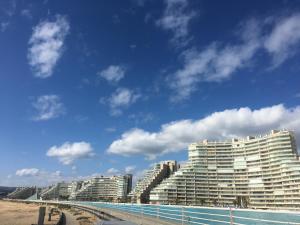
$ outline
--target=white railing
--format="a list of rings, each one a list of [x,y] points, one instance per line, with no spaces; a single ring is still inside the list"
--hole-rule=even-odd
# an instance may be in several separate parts
[[[130,204],[121,203],[117,204],[109,203],[101,203],[97,202],[91,203],[83,202],[79,202],[76,204],[81,204],[93,206],[99,208],[107,208],[114,209],[129,213],[132,213],[136,216],[142,216],[140,217],[148,216],[164,220],[175,221],[180,224],[195,224],[205,225],[218,224],[241,225],[259,224],[278,225],[286,224],[291,225],[300,225],[300,214],[294,213],[271,212],[265,211],[253,210],[249,210],[249,215],[246,216],[244,215],[247,210],[237,210],[232,208],[220,209],[196,207],[189,207],[167,206],[150,205]],[[280,219],[275,216],[269,215],[270,213],[274,213],[278,215],[282,215],[282,218]]]
[[[141,223],[149,217],[172,222],[173,223],[184,225],[210,225],[215,224],[226,225],[250,225],[254,224],[271,225],[300,225],[300,212],[280,212],[256,210],[243,210],[231,208],[216,208],[196,207],[155,205],[141,204],[116,203],[94,202],[55,202],[55,203],[81,206],[88,207],[95,210],[101,210],[101,208],[116,210],[140,217]]]

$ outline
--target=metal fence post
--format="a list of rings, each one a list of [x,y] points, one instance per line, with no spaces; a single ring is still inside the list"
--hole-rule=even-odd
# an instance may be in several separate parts
[[[234,225],[233,217],[232,208],[231,207],[229,208],[230,214],[230,225]]]
[[[182,219],[182,225],[184,225],[184,208],[182,206],[181,210],[181,214],[183,215],[181,215]]]
[[[141,206],[142,211],[141,215],[142,213],[141,221],[141,225],[143,224],[144,220],[143,216],[144,217],[143,207]]]

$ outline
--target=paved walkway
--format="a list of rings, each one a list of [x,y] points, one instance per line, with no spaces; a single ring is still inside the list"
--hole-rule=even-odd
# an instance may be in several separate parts
[[[122,219],[127,222],[128,221],[133,224],[146,225],[177,225],[182,223],[169,222],[144,215],[143,216],[134,214],[133,213],[129,213],[122,211],[114,209],[107,209],[101,208],[100,210],[106,213],[114,216],[118,218]],[[124,222],[122,221],[115,221],[118,222]]]
[[[66,225],[79,225],[79,223],[76,219],[72,214],[65,210],[62,212],[64,212],[66,219]]]
[[[105,221],[100,225],[138,225],[135,223],[124,221]]]

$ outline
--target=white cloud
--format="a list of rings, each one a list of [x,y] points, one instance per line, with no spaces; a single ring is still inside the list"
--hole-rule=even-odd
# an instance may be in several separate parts
[[[17,6],[17,2],[14,0],[11,0],[7,1],[1,1],[1,5],[0,9],[1,19],[5,18],[9,19],[13,17],[16,13]]]
[[[56,65],[62,54],[64,45],[65,38],[68,33],[70,28],[68,20],[62,16],[57,16],[54,21],[45,20],[41,22],[33,29],[33,33],[29,41],[28,59],[36,77],[42,78],[46,78],[51,76]]]
[[[116,116],[118,116],[122,114],[122,110],[126,108],[127,108],[138,100],[141,96],[140,94],[133,90],[131,90],[127,88],[118,88],[107,100],[110,106],[111,111],[111,115]]]
[[[166,7],[163,14],[162,18],[158,19],[156,23],[156,24],[166,30],[174,32],[173,33],[173,38],[170,40],[177,46],[183,46],[187,44],[190,39],[189,38],[189,24],[192,19],[197,15],[194,11],[188,10],[188,0],[165,0]]]
[[[273,57],[273,61],[274,67],[278,66],[295,53],[295,47],[299,46],[300,40],[300,14],[295,14],[288,17],[282,18],[276,23],[270,35],[266,39],[264,44],[266,49],[271,55]]]
[[[191,93],[198,89],[199,83],[204,82],[221,82],[230,79],[236,71],[250,67],[253,63],[254,57],[260,50],[268,53],[272,58],[272,68],[277,67],[287,59],[295,54],[300,43],[300,14],[284,17],[277,21],[272,20],[268,21],[251,19],[245,22],[241,29],[237,31],[240,40],[230,43],[213,42],[204,49],[201,50],[194,48],[187,50],[183,53],[183,67],[173,74],[168,76],[168,82],[171,88],[174,92],[171,98],[173,102],[184,100],[190,97]]]
[[[24,9],[22,10],[21,11],[21,15],[29,19],[32,19],[32,13],[30,9]]]
[[[18,170],[16,172],[17,177],[18,176],[38,176],[40,174],[40,170],[36,168],[26,168]]]
[[[134,172],[136,168],[136,166],[132,165],[125,167],[125,173],[129,173],[129,174]]]
[[[168,77],[170,86],[176,93],[171,98],[172,101],[180,101],[188,98],[198,87],[198,82],[219,82],[230,78],[233,74],[233,73],[242,68],[249,66],[251,60],[261,44],[260,32],[260,28],[257,21],[253,20],[249,20],[243,27],[240,32],[241,33],[240,42],[241,43],[224,45],[217,43],[213,43],[202,51],[200,51],[193,49],[185,51],[184,56],[184,64],[183,68],[178,70],[173,74]]]
[[[131,0],[133,3],[140,7],[143,7],[146,3],[147,2],[151,0]]]
[[[111,168],[107,170],[107,174],[111,175],[115,175],[115,174],[119,173],[119,170],[115,168]]]
[[[135,155],[144,155],[150,159],[154,159],[156,156],[172,152],[177,152],[184,149],[191,143],[205,139],[218,140],[229,139],[233,137],[244,137],[248,135],[262,134],[267,132],[272,129],[286,128],[295,131],[299,141],[300,139],[300,106],[293,108],[287,108],[281,104],[254,110],[247,107],[243,108],[226,110],[213,113],[205,117],[198,120],[183,120],[175,121],[162,125],[160,130],[156,132],[150,132],[137,128],[129,130],[122,134],[121,138],[112,143],[107,150],[108,153],[117,154],[126,156]]]
[[[109,67],[104,70],[101,71],[97,73],[99,76],[105,79],[109,82],[117,82],[121,80],[124,77],[125,73],[125,68],[121,66],[115,65],[110,65]]]
[[[11,186],[33,186],[35,185],[40,187],[42,186],[46,186],[51,185],[60,181],[67,180],[72,180],[66,177],[63,177],[61,171],[50,172],[45,170],[34,168],[24,168],[16,171],[15,175],[9,175],[9,180],[2,181],[0,185]]]
[[[65,108],[62,102],[61,101],[59,96],[55,95],[42,95],[44,96],[39,96],[36,101],[32,103],[33,107],[37,110],[37,117],[36,115],[33,119],[37,121],[47,120],[51,119],[56,118],[64,114],[65,114]]]
[[[1,22],[0,24],[0,28],[1,32],[5,32],[9,26],[10,24],[10,22],[6,22],[8,21],[4,22]]]
[[[94,156],[94,151],[90,143],[84,142],[77,142],[71,143],[67,142],[59,146],[52,146],[47,152],[47,156],[52,157],[57,157],[60,162],[66,165],[72,164],[74,161],[79,159],[86,158]]]
[[[15,0],[11,0],[9,1],[3,1],[1,2],[0,11],[1,18],[0,27],[0,31],[3,32],[4,32],[14,23],[13,18],[15,16],[17,7],[17,3]]]
[[[128,118],[129,119],[133,121],[136,125],[145,123],[149,123],[149,122],[154,120],[154,115],[150,113],[140,112],[136,113],[134,113],[129,115]]]
[[[114,127],[109,127],[104,130],[107,132],[112,133],[116,131],[117,129]]]

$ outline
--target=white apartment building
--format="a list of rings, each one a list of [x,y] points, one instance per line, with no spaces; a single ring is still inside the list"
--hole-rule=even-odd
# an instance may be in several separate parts
[[[114,176],[108,177],[102,176],[98,177],[94,177],[89,180],[81,182],[81,188],[74,192],[70,196],[70,200],[74,200],[97,201],[99,200],[104,201],[120,201],[124,200],[127,196],[128,192],[131,191],[132,175],[129,174],[124,176]]]
[[[285,130],[277,131],[273,130],[268,135],[256,137],[248,137],[244,139],[234,139],[230,141],[221,142],[217,141],[213,142],[205,141],[191,144],[188,149],[189,160],[185,165],[155,188],[150,193],[150,202],[154,204],[208,205],[213,206],[223,206],[234,205],[242,207],[261,209],[300,209],[300,162],[293,133]]]
[[[176,161],[172,160],[167,160],[169,161],[162,161],[158,163],[154,164],[155,165],[151,168],[145,171],[144,176],[140,179],[137,182],[133,190],[129,195],[131,197],[131,201],[135,203],[148,203],[149,201],[149,195],[151,190],[156,186],[163,180],[168,177],[178,169],[178,166]]]
[[[39,195],[43,199],[54,199],[67,200],[70,196],[73,191],[77,189],[79,183],[75,181],[76,182],[69,182],[71,183],[65,182],[60,182],[54,185],[47,188],[44,188]]]

